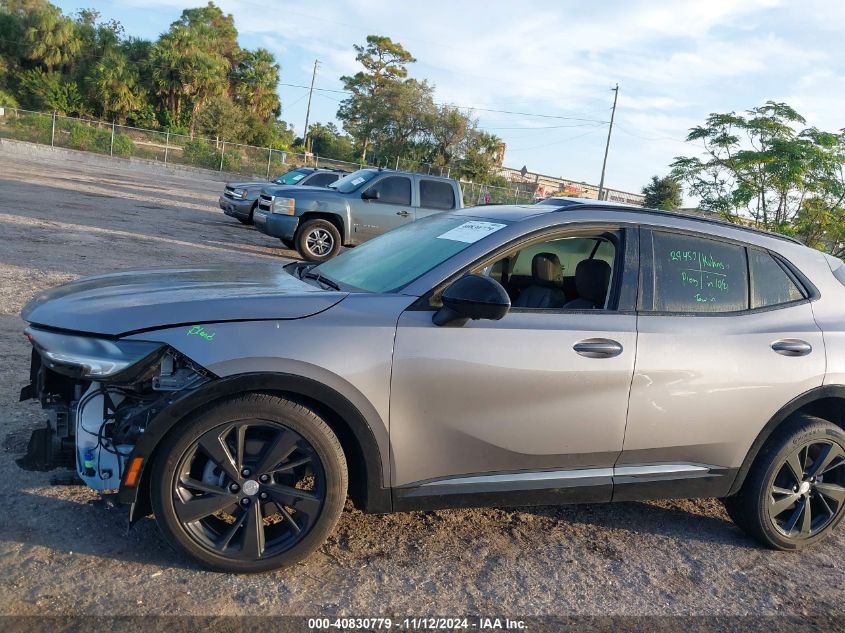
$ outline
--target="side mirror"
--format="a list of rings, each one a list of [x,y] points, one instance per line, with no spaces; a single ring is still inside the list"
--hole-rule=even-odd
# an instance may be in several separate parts
[[[457,326],[462,326],[470,319],[478,319],[501,320],[508,312],[511,305],[509,296],[503,287],[497,282],[489,277],[472,274],[468,274],[455,281],[443,291],[442,297],[443,307],[434,314],[433,319],[434,324],[440,326],[448,325]]]
[[[361,194],[361,198],[365,200],[377,200],[380,198],[380,194],[379,190],[375,189],[368,189]]]

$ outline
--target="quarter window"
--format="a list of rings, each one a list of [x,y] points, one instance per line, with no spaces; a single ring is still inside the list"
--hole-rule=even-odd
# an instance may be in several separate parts
[[[410,206],[411,202],[411,180],[405,177],[394,176],[390,176],[382,179],[372,186],[370,190],[373,192],[378,191],[379,195],[377,202]]]
[[[654,310],[660,312],[705,313],[740,311],[748,308],[748,280],[745,251],[743,247],[710,239],[670,233],[653,232],[654,285],[653,292]]]
[[[804,294],[779,263],[769,253],[757,249],[749,248],[748,252],[751,281],[751,308],[759,308],[788,303],[804,299]]]
[[[441,181],[422,179],[420,181],[420,207],[425,208],[448,210],[455,208],[455,199],[454,190],[450,183]]]

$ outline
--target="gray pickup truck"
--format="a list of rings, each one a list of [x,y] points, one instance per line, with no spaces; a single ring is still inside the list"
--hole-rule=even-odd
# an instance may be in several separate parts
[[[464,207],[460,185],[455,179],[407,172],[367,168],[351,173],[331,184],[327,188],[266,186],[262,190],[253,216],[255,227],[265,234],[280,238],[286,247],[295,249],[307,261],[322,262],[334,257],[342,246],[355,246],[392,229],[430,215]]]
[[[219,205],[225,214],[235,218],[244,224],[252,224],[254,211],[257,205],[257,199],[263,187],[268,184],[265,180],[257,182],[234,182],[226,183],[224,191],[219,200]],[[290,171],[275,178],[272,183],[276,185],[325,187],[337,180],[347,173],[341,170],[302,167]]]

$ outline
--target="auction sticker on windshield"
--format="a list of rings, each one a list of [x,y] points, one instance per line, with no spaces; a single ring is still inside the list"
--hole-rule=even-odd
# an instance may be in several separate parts
[[[356,186],[360,184],[366,180],[362,177],[357,177],[351,181],[352,185]]]
[[[462,224],[436,237],[438,238],[467,243],[473,243],[496,231],[504,228],[506,224],[477,221],[470,221]]]

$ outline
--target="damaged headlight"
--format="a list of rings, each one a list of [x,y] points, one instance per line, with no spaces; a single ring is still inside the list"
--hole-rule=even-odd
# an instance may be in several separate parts
[[[116,377],[136,365],[143,368],[158,358],[165,346],[161,343],[131,340],[114,340],[52,332],[29,327],[25,330],[25,334],[42,357],[46,366],[54,371],[68,376],[99,380]]]

